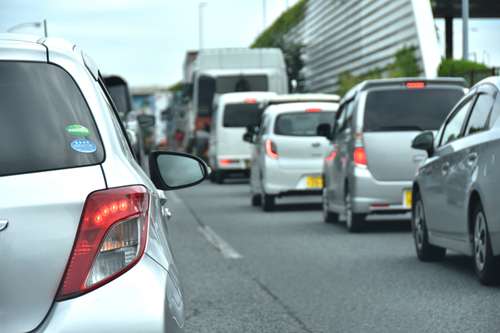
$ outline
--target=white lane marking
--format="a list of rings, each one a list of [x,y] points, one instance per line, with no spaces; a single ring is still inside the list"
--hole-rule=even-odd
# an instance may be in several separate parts
[[[218,235],[208,226],[199,226],[198,229],[201,234],[206,238],[208,242],[221,252],[222,256],[227,259],[241,259],[243,256],[240,254],[232,247]]]
[[[168,192],[168,194],[166,194],[167,198],[170,198],[174,203],[178,204],[182,203],[182,199],[174,192]]]

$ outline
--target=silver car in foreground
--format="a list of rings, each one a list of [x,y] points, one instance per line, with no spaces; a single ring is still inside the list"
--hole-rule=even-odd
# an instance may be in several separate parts
[[[419,168],[413,187],[414,205],[413,210],[412,227],[418,258],[424,261],[430,261],[443,259],[448,248],[474,257],[474,267],[480,281],[484,284],[500,283],[500,206],[497,198],[500,186],[500,166],[497,156],[500,156],[500,77],[493,77],[479,83],[457,104],[445,121],[437,135],[431,132],[425,132],[416,137],[413,143],[413,148],[427,151],[429,157]]]
[[[168,190],[196,184],[204,179],[208,170],[198,158],[172,153],[153,153],[150,158],[152,182],[135,161],[114,107],[95,65],[74,45],[55,39],[40,39],[16,35],[0,35],[0,332],[181,332],[184,321],[184,305],[178,277],[168,242],[166,220],[169,214],[164,194],[156,188]]]
[[[412,183],[417,167],[426,157],[425,153],[411,148],[412,139],[424,130],[437,130],[453,106],[464,94],[465,82],[461,79],[442,79],[428,80],[405,78],[366,81],[353,88],[343,99],[338,111],[331,140],[330,152],[325,160],[323,170],[325,181],[323,193],[323,215],[326,223],[337,222],[341,214],[345,214],[347,227],[350,232],[362,231],[367,214],[401,214],[410,212],[412,205]]]

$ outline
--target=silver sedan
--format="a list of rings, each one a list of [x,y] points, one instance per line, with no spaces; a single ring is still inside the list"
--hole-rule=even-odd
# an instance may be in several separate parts
[[[416,137],[412,144],[414,148],[427,151],[429,157],[419,168],[413,187],[414,202],[412,224],[414,239],[418,258],[423,261],[433,261],[443,259],[448,248],[474,257],[474,268],[481,283],[488,285],[500,282],[500,207],[497,196],[500,185],[500,77],[491,77],[477,84],[454,108],[437,134],[425,132]]]

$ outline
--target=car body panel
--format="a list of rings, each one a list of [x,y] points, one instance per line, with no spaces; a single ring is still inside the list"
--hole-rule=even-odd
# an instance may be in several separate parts
[[[11,176],[0,177],[0,186],[3,194],[0,203],[0,217],[9,221],[9,227],[0,233],[0,266],[2,270],[0,277],[0,320],[3,332],[20,332],[31,331],[41,323],[49,310],[56,295],[70,255],[78,228],[84,203],[87,197],[92,192],[106,187],[100,166],[85,167]]]
[[[181,332],[180,328],[184,322],[182,295],[175,278],[146,254],[138,264],[119,278],[92,292],[77,298],[55,303],[46,320],[34,333],[70,332],[74,333],[95,331],[116,332],[126,331],[131,332]],[[167,315],[174,312],[174,316]]]

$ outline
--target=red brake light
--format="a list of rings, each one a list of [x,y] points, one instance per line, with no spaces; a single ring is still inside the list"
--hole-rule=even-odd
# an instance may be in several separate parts
[[[320,112],[323,111],[319,108],[310,108],[305,110],[307,111],[305,112],[312,113]]]
[[[220,159],[219,162],[219,164],[224,166],[240,162],[238,160],[224,159]]]
[[[408,82],[406,83],[406,87],[410,89],[421,89],[425,88],[426,85],[425,82],[421,81],[417,81],[413,82]]]
[[[137,263],[144,253],[147,239],[149,195],[146,188],[142,186],[131,186],[98,191],[90,194],[85,203],[75,242],[57,298],[59,300],[70,298],[95,289],[114,279],[128,270]]]
[[[257,102],[258,101],[254,98],[246,98],[245,101],[246,104],[256,104]]]
[[[337,151],[335,150],[333,151],[325,158],[327,162],[328,160],[329,162],[334,160],[337,154]]]
[[[265,143],[266,153],[268,156],[274,159],[276,159],[278,158],[278,154],[276,145],[272,140],[268,139]]]
[[[362,166],[367,166],[367,159],[366,152],[364,148],[365,147],[355,147],[353,157],[355,165]]]

